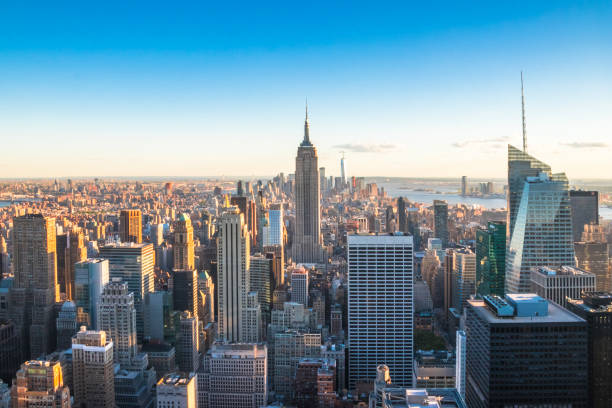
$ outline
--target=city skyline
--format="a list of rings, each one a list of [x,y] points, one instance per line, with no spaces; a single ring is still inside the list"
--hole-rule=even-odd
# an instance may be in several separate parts
[[[154,6],[85,6],[62,9],[40,7],[27,13],[19,7],[0,6],[0,118],[7,152],[0,165],[1,178],[26,177],[208,176],[272,175],[280,171],[291,173],[295,144],[301,140],[304,98],[310,99],[311,137],[319,152],[320,164],[331,175],[340,175],[340,159],[344,150],[348,176],[413,176],[447,177],[458,172],[469,177],[505,177],[505,144],[521,145],[520,70],[524,71],[529,153],[567,171],[569,179],[597,178],[606,173],[612,126],[606,115],[610,110],[612,84],[607,69],[612,63],[610,44],[612,7],[601,1],[574,7],[569,3],[537,4],[525,3],[492,6],[483,2],[474,12],[449,3],[439,9],[410,5],[350,9],[338,6],[295,8],[290,6],[248,7],[238,14],[220,7],[188,5],[167,10]]]

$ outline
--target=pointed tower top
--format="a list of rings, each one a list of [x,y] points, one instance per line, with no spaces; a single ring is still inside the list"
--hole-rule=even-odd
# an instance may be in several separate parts
[[[308,105],[307,100],[306,98],[305,112],[304,133],[304,138],[300,146],[312,146],[312,144],[309,137],[309,126],[308,109]]]
[[[527,152],[527,147],[526,130],[525,109],[524,87],[523,76],[523,71],[521,71],[521,87],[522,109],[522,126],[523,146],[523,150],[526,154]]]

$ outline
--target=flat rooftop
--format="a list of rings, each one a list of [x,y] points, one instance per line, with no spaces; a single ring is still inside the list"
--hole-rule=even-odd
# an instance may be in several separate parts
[[[267,346],[264,344],[214,344],[208,352],[214,358],[230,358],[234,359],[247,358],[265,358],[267,355]]]
[[[544,266],[542,267],[538,267],[533,270],[535,273],[546,276],[595,276],[593,274],[581,269],[571,266],[566,266],[552,267]]]
[[[194,378],[188,374],[184,373],[170,373],[172,374],[167,374],[156,383],[159,385],[181,386],[185,386]]]
[[[500,324],[535,323],[580,323],[585,322],[583,319],[552,302],[548,302],[548,314],[545,316],[532,316],[520,317],[516,316],[512,317],[499,317],[489,309],[483,300],[479,299],[471,299],[467,301],[473,308],[473,309],[478,315],[489,323]]]
[[[379,245],[413,245],[413,237],[410,235],[404,235],[400,233],[382,233],[378,234],[366,233],[353,233],[348,235],[348,244],[357,245],[370,245],[374,246]]]

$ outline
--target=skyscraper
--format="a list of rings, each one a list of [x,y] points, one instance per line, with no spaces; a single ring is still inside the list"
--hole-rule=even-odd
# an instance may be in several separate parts
[[[291,274],[291,290],[292,288],[291,296],[292,302],[300,303],[307,307],[308,305],[308,271],[302,267],[300,267],[293,270]]]
[[[197,377],[193,374],[185,374],[174,373],[168,374],[158,381],[156,388],[157,400],[157,408],[198,408],[197,399]]]
[[[529,278],[532,268],[540,266],[557,265],[564,265],[573,266],[575,262],[568,188],[568,181],[564,174],[549,176],[546,172],[541,172],[538,177],[527,177],[523,184],[523,190],[513,230],[506,257],[506,276],[505,289],[507,293],[525,293],[531,291]]]
[[[219,231],[217,239],[217,254],[218,270],[217,274],[218,298],[217,304],[218,312],[218,331],[219,339],[231,342],[241,341],[242,337],[243,313],[247,304],[247,295],[249,291],[250,281],[249,271],[250,267],[250,244],[248,230],[244,222],[244,217],[237,207],[228,207],[219,219]]]
[[[120,215],[120,238],[122,242],[132,242],[138,244],[142,243],[142,216],[141,211],[136,209],[130,210],[121,210]]]
[[[247,294],[247,304],[244,313],[245,326],[245,331],[243,336],[244,342],[251,343],[258,343],[262,341],[262,311],[258,299],[257,292],[252,291]]]
[[[588,377],[587,372],[587,325],[583,319],[559,306],[534,294],[508,294],[505,299],[495,296],[485,296],[483,300],[469,300],[466,310],[466,402],[470,408],[517,406],[561,406],[586,407]]]
[[[174,270],[172,274],[173,283],[172,287],[174,310],[179,311],[189,311],[198,320],[198,278],[196,270],[192,269],[193,270]]]
[[[462,330],[456,330],[456,358],[455,383],[457,391],[461,396],[463,398],[465,398],[466,380],[466,333]]]
[[[397,199],[398,224],[398,230],[404,233],[408,232],[407,218],[405,201],[402,196]]]
[[[107,337],[105,331],[89,331],[83,327],[72,339],[72,362],[74,389],[74,402],[73,407],[114,408],[115,404],[113,353],[113,341]]]
[[[77,309],[74,303],[70,301],[65,301],[62,305],[56,320],[56,329],[57,337],[56,348],[59,350],[68,350],[71,346],[72,338],[77,331]]]
[[[595,292],[596,276],[583,270],[570,266],[556,266],[554,267],[536,267],[531,272],[531,291],[536,294],[544,298],[552,301],[564,307],[567,305],[567,299],[580,299],[582,292]]]
[[[111,244],[106,245],[100,249],[100,257],[105,258],[109,260],[110,273],[110,279],[119,278],[128,284],[129,292],[133,293],[137,317],[136,320],[138,338],[141,342],[144,334],[144,322],[143,305],[146,295],[154,291],[154,273],[155,257],[154,248],[151,243],[143,244],[137,244],[131,243]]]
[[[283,245],[284,226],[282,204],[272,204],[268,210],[269,220],[269,228],[268,241],[263,243],[264,246],[277,245]]]
[[[448,245],[449,236],[448,229],[448,205],[446,201],[438,200],[434,200],[433,204],[434,210],[434,235],[442,241],[443,248],[446,248]]]
[[[391,368],[398,385],[412,386],[413,345],[413,241],[411,236],[391,235],[348,235],[348,337],[349,359],[349,389],[354,389],[358,380],[374,377],[378,365],[385,364]]]
[[[295,183],[295,197],[296,219],[295,232],[292,249],[294,261],[301,263],[315,263],[320,261],[322,257],[320,226],[320,192],[317,150],[310,141],[309,134],[308,110],[306,108],[306,117],[304,127],[304,138],[298,149],[296,160]]]
[[[610,385],[612,381],[612,364],[609,359],[612,354],[612,312],[612,297],[611,293],[595,292],[584,292],[579,300],[568,300],[567,309],[586,320],[587,324],[588,358],[588,407],[607,407],[612,406],[612,389]]]
[[[61,365],[59,361],[49,362],[51,361],[32,360],[24,362],[17,372],[11,388],[11,406],[14,408],[25,408],[29,407],[46,408],[70,408],[71,404],[69,388],[64,385]]]
[[[483,295],[492,294],[500,296],[504,295],[505,276],[506,234],[506,223],[497,221],[489,221],[486,229],[478,229],[476,232],[476,275],[477,293]]]
[[[342,188],[345,188],[346,184],[345,164],[345,159],[344,154],[343,152],[340,164],[341,170],[341,176],[342,184]]]
[[[190,217],[183,212],[175,223],[174,230],[174,242],[173,246],[174,258],[174,268],[180,270],[194,270],[195,268],[193,229]]]
[[[272,274],[273,261],[274,260],[260,254],[256,254],[250,258],[250,290],[257,293],[258,302],[261,307],[261,312],[264,319],[264,327],[266,327],[269,322],[272,305],[272,289],[274,280]]]
[[[476,286],[476,256],[470,249],[457,249],[453,251],[453,264],[454,268],[453,272],[454,280],[453,292],[454,298],[453,303],[453,307],[461,314],[465,305],[470,296],[475,294]]]
[[[572,229],[573,241],[576,242],[581,241],[582,234],[584,230],[585,225],[595,225],[599,224],[599,208],[598,191],[569,190],[572,221]]]
[[[75,264],[75,282],[74,301],[78,310],[78,314],[81,318],[79,324],[84,325],[95,330],[99,329],[97,310],[97,306],[104,288],[109,281],[110,277],[109,266],[109,260],[97,258],[93,258]]]
[[[84,260],[87,259],[87,249],[84,242],[84,235],[81,229],[75,228],[70,232],[68,234],[67,241],[67,245],[65,257],[65,271],[60,271],[65,274],[64,283],[65,281],[65,292],[67,299],[74,300],[75,270],[75,264]],[[60,272],[58,269],[58,275]]]
[[[10,314],[22,338],[23,356],[36,358],[44,354],[51,353],[55,348],[55,337],[54,306],[59,299],[59,288],[57,284],[56,255],[56,232],[55,219],[38,214],[30,214],[14,218],[13,223],[13,255],[15,279],[10,298],[11,306]]]
[[[111,282],[106,285],[100,298],[100,302],[98,306],[98,318],[100,327],[112,341],[114,345],[114,349],[113,353],[115,362],[127,366],[131,365],[137,353],[138,349],[136,338],[136,312],[134,302],[134,294],[128,291],[128,284],[122,281],[118,278],[114,278]]]
[[[177,338],[176,353],[176,362],[180,370],[184,372],[191,372],[196,371],[199,365],[198,340],[198,321],[189,311],[181,312],[180,319],[180,323],[179,334]]]
[[[468,191],[468,189],[467,176],[462,176],[461,179],[461,194],[464,198],[467,195]]]
[[[574,246],[576,257],[578,267],[596,275],[596,290],[599,292],[606,292],[612,290],[612,284],[609,251],[609,244],[606,242],[592,242],[575,242]]]

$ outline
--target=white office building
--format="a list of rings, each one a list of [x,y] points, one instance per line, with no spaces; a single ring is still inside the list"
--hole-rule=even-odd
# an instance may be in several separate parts
[[[302,305],[308,306],[308,271],[303,268],[304,267],[300,267],[293,270],[291,274],[291,300],[294,302],[304,304]]]
[[[350,234],[348,238],[348,337],[349,359],[349,389],[353,390],[358,380],[376,377],[376,367],[384,363],[394,374],[394,383],[403,386],[412,387],[413,356],[413,237],[398,234],[374,235]]]

